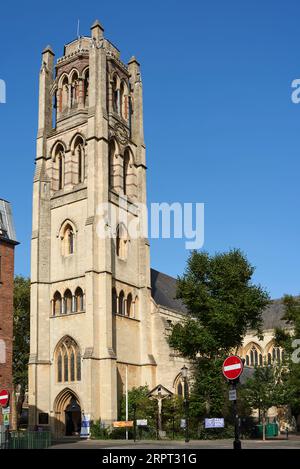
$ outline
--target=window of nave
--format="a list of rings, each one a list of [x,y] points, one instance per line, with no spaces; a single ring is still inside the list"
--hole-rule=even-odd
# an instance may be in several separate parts
[[[184,399],[189,393],[189,389],[187,381],[186,383],[185,383],[181,373],[175,378],[173,387],[174,385],[175,394],[179,397],[183,398]]]
[[[252,346],[248,351],[245,358],[246,359],[245,362],[247,366],[262,366],[263,364],[263,356],[260,349],[255,345],[252,345]]]
[[[277,363],[281,363],[284,358],[284,353],[281,348],[276,346],[272,343],[268,345],[263,350],[258,344],[253,343],[246,347],[245,354],[245,365],[252,367],[270,365]]]
[[[68,336],[60,341],[56,348],[55,355],[56,375],[58,383],[80,381],[81,379],[81,355],[79,347],[75,340]]]
[[[269,365],[283,362],[284,358],[284,352],[281,348],[274,345],[272,345],[269,349],[267,356],[267,364]]]
[[[85,310],[84,299],[84,295],[83,290],[78,286],[75,291],[74,296],[70,289],[66,289],[63,296],[57,290],[53,296],[52,302],[52,315],[57,316],[70,314],[84,312]]]

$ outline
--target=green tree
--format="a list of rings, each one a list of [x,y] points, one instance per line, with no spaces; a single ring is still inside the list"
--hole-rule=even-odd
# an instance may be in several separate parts
[[[257,409],[262,420],[263,428],[263,439],[265,439],[265,435],[266,415],[269,408],[273,406],[287,405],[290,401],[292,389],[287,384],[288,372],[284,365],[276,364],[270,366],[256,367],[252,378],[249,378],[242,388],[241,393],[242,398],[245,400],[252,409]]]
[[[156,402],[148,397],[149,390],[147,386],[142,386],[137,388],[132,388],[128,393],[128,416],[129,420],[133,420],[134,416],[134,410],[135,408],[136,419],[148,419],[149,426],[156,427],[156,423],[157,409]],[[120,416],[121,420],[125,420],[126,416],[126,396],[123,394],[121,402],[121,411]]]
[[[18,426],[28,385],[28,364],[29,356],[30,334],[30,279],[20,276],[16,276],[14,282],[14,331],[13,354],[13,375],[14,391],[18,393],[18,398],[16,405],[17,426]]]
[[[226,355],[236,350],[241,346],[248,329],[256,330],[258,337],[262,337],[262,312],[269,302],[269,295],[261,286],[255,285],[251,281],[254,269],[240,250],[235,249],[225,253],[221,253],[211,256],[205,252],[192,252],[187,262],[185,273],[178,280],[177,297],[181,298],[187,309],[187,314],[184,320],[173,327],[169,340],[170,345],[193,363],[193,386],[191,396],[191,411],[195,416],[202,417],[206,415],[219,416],[224,415],[228,406],[227,385],[221,373],[221,365]]]
[[[290,400],[291,410],[294,415],[300,415],[300,359],[298,349],[299,351],[300,339],[300,298],[289,295],[284,295],[283,301],[285,312],[282,319],[285,320],[289,329],[277,328],[275,332],[275,341],[276,345],[282,347],[284,351],[284,365],[289,372],[287,376],[286,384],[290,390],[291,395]]]

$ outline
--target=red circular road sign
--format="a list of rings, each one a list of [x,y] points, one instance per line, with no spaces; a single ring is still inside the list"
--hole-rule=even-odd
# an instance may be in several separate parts
[[[6,390],[1,390],[0,393],[0,404],[2,407],[6,407],[9,401],[9,392]]]
[[[237,356],[233,355],[226,358],[223,364],[223,373],[226,378],[230,380],[232,380],[236,379],[240,376],[243,371],[243,363],[241,359]]]

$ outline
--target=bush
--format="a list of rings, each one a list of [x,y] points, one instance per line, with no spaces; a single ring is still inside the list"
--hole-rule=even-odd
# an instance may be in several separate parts
[[[92,439],[96,439],[103,440],[109,439],[110,436],[108,430],[101,422],[101,420],[97,420],[97,421],[91,423],[90,431],[91,437]]]

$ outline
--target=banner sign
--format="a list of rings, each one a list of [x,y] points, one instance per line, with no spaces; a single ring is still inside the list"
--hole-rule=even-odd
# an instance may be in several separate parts
[[[83,414],[82,419],[81,426],[81,430],[80,437],[87,438],[90,436],[90,415],[88,414]]]
[[[224,428],[224,418],[206,418],[205,421],[205,428]]]
[[[118,428],[133,427],[134,422],[132,421],[117,421],[113,422],[113,428]]]
[[[136,425],[139,426],[147,426],[148,424],[147,419],[139,419],[137,420],[136,421]]]

